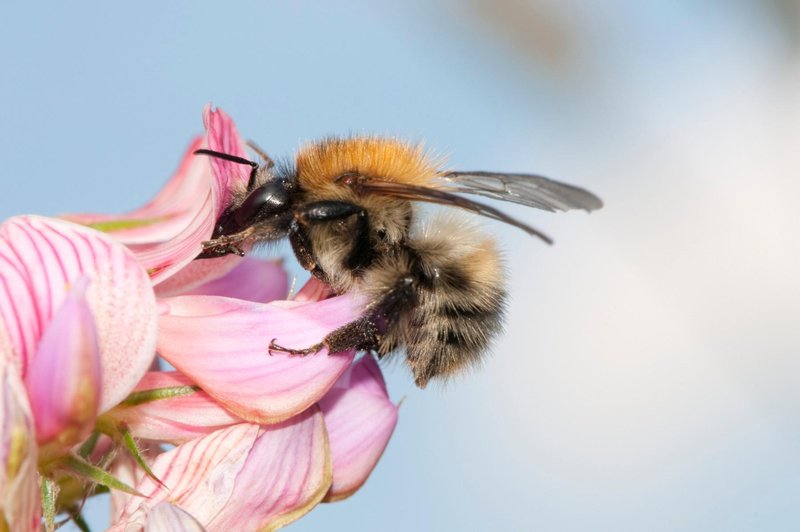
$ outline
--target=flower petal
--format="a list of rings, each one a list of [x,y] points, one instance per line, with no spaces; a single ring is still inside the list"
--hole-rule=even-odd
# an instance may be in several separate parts
[[[358,299],[348,295],[311,303],[285,301],[263,304],[211,296],[186,296],[164,300],[170,311],[160,317],[159,353],[175,367],[237,415],[253,422],[273,423],[295,415],[320,399],[350,364],[354,356],[354,351],[328,356],[326,348],[313,355],[302,357],[276,353],[270,356],[268,349],[271,339],[284,347],[305,348],[320,342],[329,332],[356,319],[361,313],[362,304]]]
[[[145,528],[145,532],[205,532],[206,529],[191,515],[177,506],[166,501],[162,501],[154,506],[149,514]]]
[[[37,467],[37,448],[34,431],[33,419],[24,387],[16,370],[10,360],[0,356],[0,517],[7,530],[39,530],[41,514]]]
[[[131,522],[141,523],[154,506],[167,498],[190,514],[210,531],[275,529],[292,521],[305,513],[321,500],[330,485],[331,464],[324,424],[319,408],[313,407],[302,414],[280,424],[266,427],[247,423],[238,424],[179,446],[159,456],[153,466],[153,472],[167,487],[160,486],[145,476],[135,487],[148,498],[132,498],[111,530],[123,530]]]
[[[93,316],[86,300],[86,291],[89,283],[87,277],[79,277],[46,328],[28,372],[25,381],[35,419],[37,441],[41,445],[56,439],[66,448],[82,440],[91,430],[98,411],[101,388],[101,373],[98,338]]]
[[[0,347],[6,346],[24,378],[35,355],[40,340],[55,311],[63,303],[72,281],[84,274],[91,281],[86,297],[95,320],[100,349],[103,388],[100,401],[101,412],[125,397],[145,373],[153,358],[157,323],[155,299],[149,279],[130,251],[107,235],[66,221],[33,216],[19,216],[0,224]]]
[[[187,263],[183,262],[179,269],[172,268],[168,276],[154,277],[154,282],[159,283],[155,287],[155,291],[158,297],[170,297],[183,294],[196,288],[211,280],[224,276],[237,266],[243,259],[235,254],[232,254],[217,258],[197,260],[193,260]],[[196,257],[199,251],[195,249],[191,257]],[[247,252],[250,248],[246,245],[241,247]],[[201,238],[200,242],[207,240],[209,236]]]
[[[256,302],[266,303],[279,299],[285,299],[288,293],[288,275],[280,262],[249,257],[245,257],[229,272],[224,276],[182,293],[181,295],[215,295],[240,299]]]
[[[198,138],[192,143],[176,173],[154,199],[143,207],[125,215],[101,215],[93,214],[65,215],[64,218],[110,233],[117,239],[130,247],[149,274],[162,296],[175,295],[185,288],[191,288],[224,274],[236,265],[241,259],[235,256],[192,262],[202,250],[201,243],[211,237],[217,219],[231,203],[233,191],[237,188],[245,189],[249,176],[249,166],[235,164],[215,158],[193,155],[196,149],[205,148],[246,157],[245,147],[231,118],[221,110],[212,110],[208,105],[203,111],[203,120],[207,130],[205,138]]]
[[[206,139],[199,138],[194,141],[185,154],[178,171],[159,193],[155,199],[140,209],[124,215],[66,215],[62,217],[108,233],[118,240],[127,245],[150,275],[154,284],[161,283],[192,261],[202,250],[201,242],[211,237],[219,211],[217,194],[218,186],[207,157],[193,155],[194,150],[206,146]],[[219,275],[216,270],[226,265],[217,261],[212,272],[205,272],[206,275]]]
[[[230,425],[241,423],[241,419],[232,414],[201,389],[192,393],[165,399],[161,399],[130,406],[122,404],[107,414],[126,425],[136,438],[179,444],[205,435]],[[142,391],[195,385],[190,379],[178,372],[149,372],[137,386],[135,391]]]
[[[219,108],[215,109],[209,104],[203,109],[203,121],[207,131],[207,138],[208,148],[214,151],[249,159],[245,144],[239,135],[236,127],[230,116]],[[210,158],[212,169],[216,177],[217,195],[219,199],[217,217],[231,203],[233,190],[244,190],[248,183],[251,170],[250,166],[213,157]]]
[[[277,425],[263,428],[234,486],[230,501],[208,526],[209,530],[274,530],[292,522],[308,512],[321,501],[331,484],[331,457],[321,411],[315,406],[296,417]]]
[[[324,283],[315,277],[311,277],[295,295],[291,301],[300,302],[318,301],[326,299],[334,295],[334,293],[330,286]]]
[[[213,176],[209,183],[211,187],[210,202],[213,210],[208,231],[198,240],[193,238],[194,247],[189,260],[181,260],[176,267],[172,267],[163,275],[154,276],[154,283],[160,283],[156,290],[160,298],[182,294],[212,279],[218,278],[233,269],[243,259],[234,255],[188,262],[199,254],[202,248],[198,247],[201,242],[210,238],[216,221],[226,208],[231,204],[234,190],[245,190],[249,180],[250,167],[213,157],[204,156],[195,158],[208,160]],[[213,110],[209,104],[203,110],[203,121],[206,128],[206,145],[208,149],[245,158],[248,157],[244,143],[240,137],[232,119],[221,109]],[[248,252],[252,245],[245,244],[242,248]]]
[[[206,146],[205,138],[199,137],[194,139],[185,153],[177,171],[152,200],[142,207],[125,214],[66,214],[63,218],[110,234],[119,241],[127,245],[166,243],[180,235],[189,224],[197,217],[198,209],[207,197],[214,178],[210,164],[206,158],[194,156],[193,151]]]
[[[395,428],[398,417],[398,409],[389,399],[379,366],[371,355],[365,355],[346,372],[319,403],[324,415],[333,458],[333,483],[326,499],[330,501],[343,499],[355,492],[365,482],[380,458]]]

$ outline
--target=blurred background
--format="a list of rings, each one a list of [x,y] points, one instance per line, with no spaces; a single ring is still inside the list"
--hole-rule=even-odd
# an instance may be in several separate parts
[[[506,331],[484,368],[447,385],[418,392],[401,363],[386,369],[392,397],[405,398],[395,434],[369,483],[347,502],[320,506],[288,529],[301,530],[797,530],[800,526],[800,267],[800,171],[800,2],[793,0],[592,0],[452,0],[210,3],[188,1],[103,3],[4,3],[0,20],[0,181],[0,213],[124,212],[146,202],[171,174],[191,137],[202,132],[201,109],[209,100],[232,114],[242,133],[277,155],[289,155],[302,142],[328,134],[385,133],[422,141],[448,157],[452,168],[537,172],[587,187],[606,200],[603,211],[554,215],[502,206],[557,239],[551,248],[497,223],[485,222],[504,241],[513,299]],[[90,504],[89,521],[100,530],[109,518],[102,502]]]

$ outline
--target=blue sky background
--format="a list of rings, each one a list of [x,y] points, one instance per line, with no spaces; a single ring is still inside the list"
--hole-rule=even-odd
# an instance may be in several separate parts
[[[488,221],[507,251],[513,299],[507,331],[485,368],[445,386],[418,392],[401,363],[386,370],[392,397],[405,399],[396,433],[368,484],[349,501],[318,507],[290,530],[796,530],[800,524],[800,407],[797,315],[800,311],[798,220],[800,112],[797,5],[790,1],[498,1],[404,2],[261,2],[5,3],[0,20],[0,181],[0,214],[127,211],[147,201],[169,177],[191,137],[201,132],[201,108],[210,101],[232,114],[242,133],[276,155],[288,156],[301,142],[325,135],[356,132],[385,133],[420,140],[448,157],[453,168],[538,172],[591,188],[606,200],[606,209],[595,214],[552,215],[507,207],[557,239],[552,248]],[[90,505],[90,520],[100,530],[108,518],[101,501]]]

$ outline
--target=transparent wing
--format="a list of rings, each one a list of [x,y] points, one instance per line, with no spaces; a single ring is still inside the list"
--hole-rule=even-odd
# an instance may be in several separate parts
[[[448,172],[441,175],[442,181],[439,188],[448,192],[472,194],[499,200],[516,203],[553,212],[582,209],[588,212],[601,208],[604,204],[597,196],[584,189],[537,175],[500,173],[477,171],[469,172]]]
[[[444,190],[425,187],[403,183],[374,180],[359,182],[358,190],[363,193],[380,194],[413,201],[420,201],[461,208],[483,216],[504,222],[521,229],[533,236],[540,238],[548,244],[552,244],[552,239],[536,229],[490,206],[482,204]]]

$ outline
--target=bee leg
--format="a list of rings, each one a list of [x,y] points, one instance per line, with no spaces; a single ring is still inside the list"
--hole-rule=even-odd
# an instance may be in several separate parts
[[[349,350],[354,348],[358,350],[370,350],[376,347],[380,341],[380,332],[378,328],[372,320],[366,317],[362,317],[339,328],[328,334],[323,340],[323,345],[327,347],[329,355],[338,353]]]
[[[246,143],[249,148],[259,155],[265,168],[268,169],[274,168],[275,164],[272,158],[259,146],[254,142],[249,139]]]
[[[298,223],[306,225],[314,223],[321,223],[346,219],[352,216],[356,217],[355,233],[352,238],[354,243],[347,260],[347,265],[350,269],[357,270],[367,266],[374,258],[374,250],[370,244],[369,231],[369,223],[366,211],[358,205],[344,201],[324,200],[307,204],[295,214]]]
[[[268,353],[271,355],[275,352],[285,353],[290,355],[303,357],[311,354],[315,354],[325,347],[323,343],[319,343],[307,348],[299,349],[287,348],[276,343],[277,337],[270,342],[268,349]]]
[[[380,341],[379,329],[369,318],[360,318],[341,327],[328,334],[322,341],[307,348],[300,349],[288,348],[277,344],[275,338],[271,341],[268,349],[268,353],[280,352],[296,356],[304,356],[315,354],[324,348],[328,348],[328,354],[333,355],[353,349],[362,350],[374,349]]]
[[[295,255],[298,261],[303,268],[322,281],[327,283],[327,277],[324,272],[318,265],[311,251],[311,243],[303,227],[300,226],[296,219],[290,221],[289,234],[289,240]]]
[[[221,257],[230,254],[235,254],[239,256],[244,256],[245,254],[240,244],[246,240],[254,233],[254,226],[234,234],[224,236],[203,242],[203,251],[195,259],[214,258]]]
[[[244,250],[236,243],[228,243],[224,244],[220,244],[204,247],[203,251],[194,258],[197,259],[205,259],[222,257],[230,254],[234,254],[243,257],[245,254]]]

